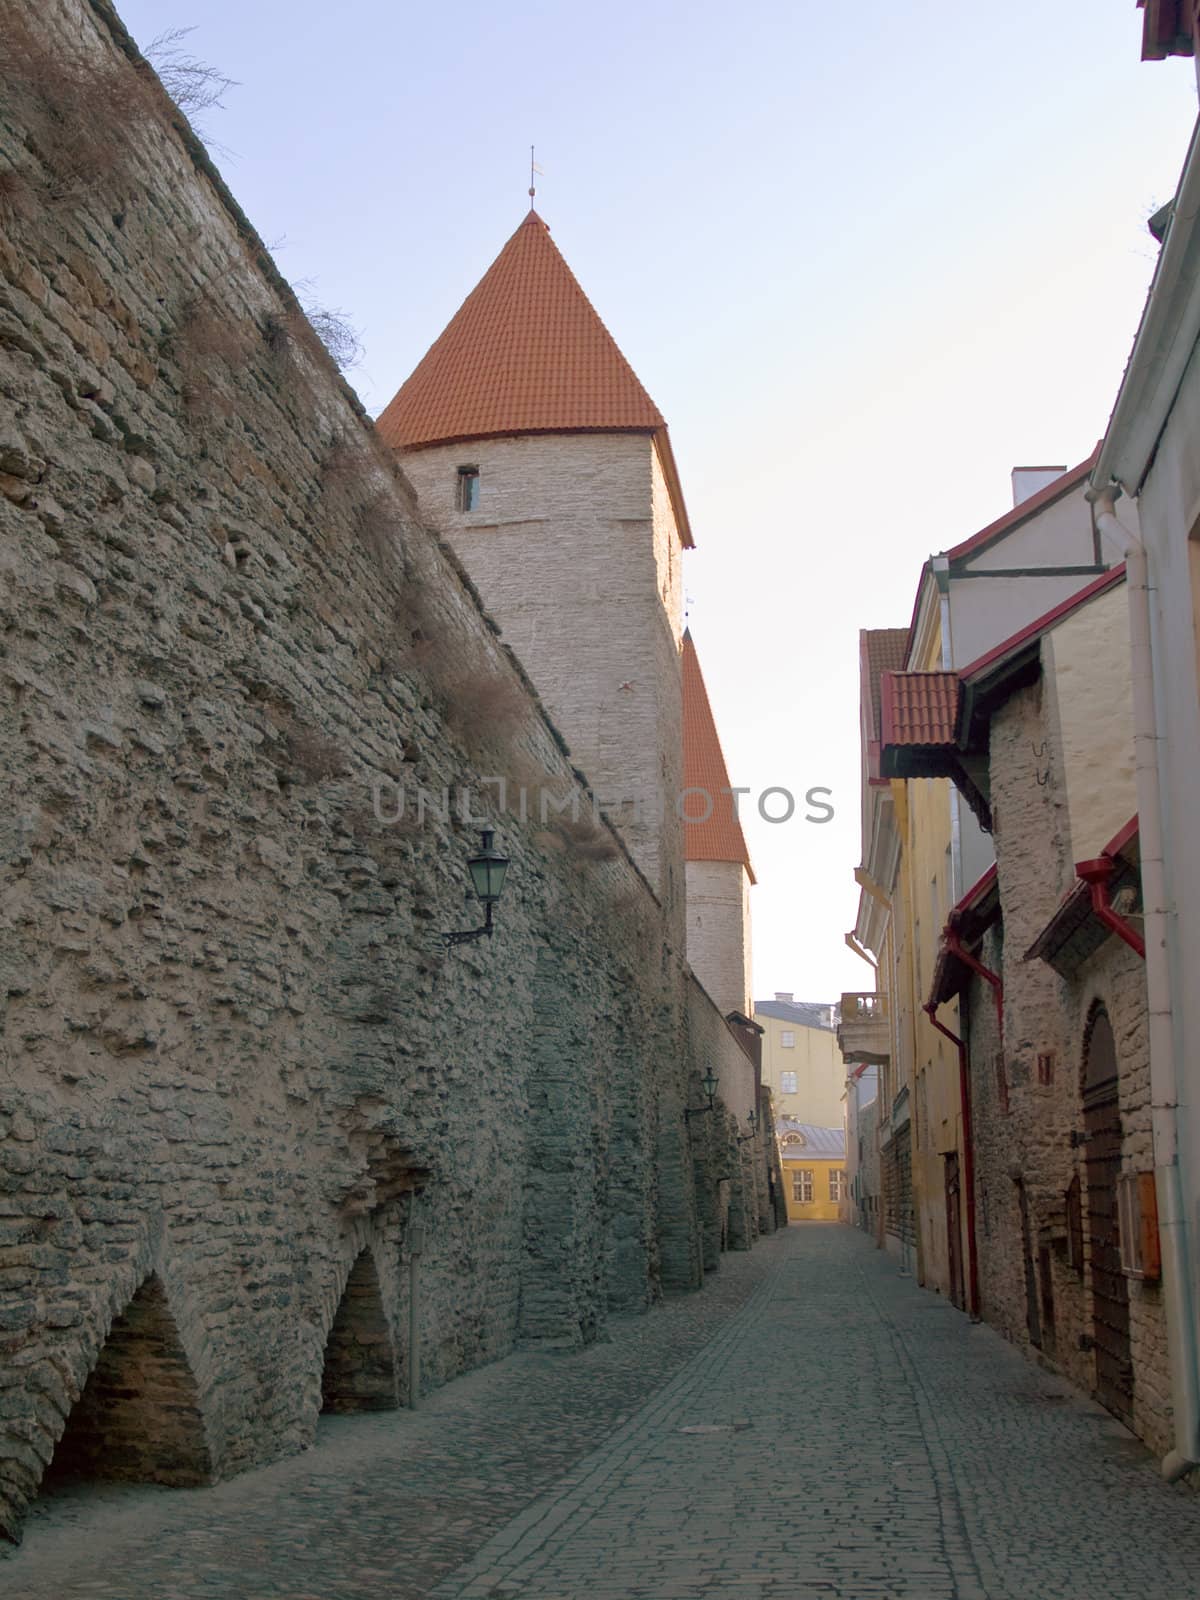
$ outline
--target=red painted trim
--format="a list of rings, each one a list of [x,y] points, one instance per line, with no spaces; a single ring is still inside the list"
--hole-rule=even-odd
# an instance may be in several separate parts
[[[943,939],[947,950],[966,965],[969,969],[992,986],[996,1006],[1001,1042],[1003,1041],[1003,984],[1000,977],[982,964],[977,957],[966,950],[954,928],[948,925],[944,930]]]
[[[980,676],[1022,646],[1032,641],[1092,599],[1125,579],[1125,564],[1121,563],[1092,582],[960,670],[959,675],[964,682]]]
[[[1116,864],[1107,854],[1100,858],[1074,863],[1077,876],[1090,888],[1092,910],[1101,923],[1125,942],[1140,958],[1145,959],[1145,943],[1141,935],[1113,909],[1109,896],[1109,883]]]
[[[1108,857],[1115,857],[1121,854],[1124,850],[1139,834],[1139,818],[1137,812],[1132,817],[1103,849],[1101,855]]]
[[[944,553],[950,561],[958,561],[981,550],[990,543],[1018,526],[1029,517],[1044,509],[1088,477],[1099,458],[1100,446],[1099,442],[1090,457],[1035,493],[971,537]]]
[[[1033,942],[1025,959],[1030,959],[1059,923],[1068,916],[1085,900],[1089,901],[1093,913],[1102,923],[1129,943],[1127,934],[1132,935],[1134,949],[1140,940],[1135,930],[1119,918],[1108,903],[1108,882],[1119,858],[1125,866],[1130,864],[1123,860],[1123,853],[1139,835],[1139,819],[1136,813],[1104,847],[1101,856],[1090,861],[1075,863],[1077,881],[1065,894],[1054,914]],[[1098,905],[1093,889],[1093,878],[1104,885],[1103,903]],[[1122,925],[1116,927],[1108,914]]]
[[[936,1003],[929,1001],[924,1008],[933,1026],[956,1046],[959,1059],[960,1102],[963,1124],[963,1184],[966,1191],[969,1313],[973,1321],[980,1319],[980,1296],[976,1225],[974,1149],[969,1064],[966,1042],[938,1019]]]
[[[997,873],[997,867],[994,862],[963,896],[953,909],[951,914],[963,912],[971,908],[989,891],[996,881]]]

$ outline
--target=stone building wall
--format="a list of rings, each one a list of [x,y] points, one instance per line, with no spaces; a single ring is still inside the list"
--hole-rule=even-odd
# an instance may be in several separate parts
[[[1096,1357],[1085,1345],[1094,1328],[1090,1272],[1082,1083],[1086,1023],[1096,1000],[1106,1006],[1117,1045],[1123,1168],[1152,1171],[1145,980],[1142,960],[1112,936],[1067,979],[1041,961],[1023,957],[1074,881],[1060,717],[1045,679],[1016,693],[991,722],[990,766],[998,877],[1004,923],[986,934],[979,959],[1004,979],[1003,1045],[990,987],[973,978],[964,1000],[971,1068],[982,1316],[1016,1343],[1041,1355],[1087,1391],[1096,1390]],[[1154,1449],[1169,1448],[1169,1383],[1161,1287],[1128,1278],[1134,1428]],[[1074,1179],[1081,1185],[1083,1255],[1073,1260],[1069,1195]],[[1033,782],[1032,753],[1036,751],[1039,778]]]
[[[687,946],[688,960],[724,1015],[732,1011],[751,1014],[750,881],[744,867],[738,862],[691,860],[686,862]]]
[[[568,742],[574,761],[587,773],[605,809],[613,815],[645,875],[670,909],[677,935],[681,937],[684,894],[682,824],[676,806],[682,792],[681,551],[670,513],[652,438],[637,434],[576,434],[494,438],[401,452],[402,466],[418,494],[421,511],[450,541]],[[458,468],[465,464],[479,472],[479,508],[464,512],[454,505]]]
[[[748,1115],[755,1106],[755,1067],[708,993],[693,976],[688,986],[689,1057],[693,1070],[690,1105],[701,1113],[686,1120],[697,1193],[701,1198],[702,1259],[705,1271],[716,1267],[721,1248],[749,1248],[760,1231],[755,1174],[755,1166],[762,1166],[761,1147],[752,1136]],[[710,1070],[718,1083],[716,1110],[708,1114],[700,1080]]]
[[[127,1476],[163,1477],[163,1429],[185,1429],[187,1471],[221,1477],[305,1445],[320,1409],[406,1397],[407,1260],[418,1224],[424,1238],[418,1323],[426,1388],[530,1341],[582,1344],[609,1314],[701,1282],[696,1176],[682,1115],[700,1073],[687,1062],[686,970],[658,900],[612,830],[587,820],[593,797],[451,552],[418,522],[413,494],[308,327],[266,252],[102,0],[49,0],[35,10],[6,1],[0,97],[0,754],[12,788],[3,838],[0,961],[5,997],[0,1144],[0,1530],[12,1538],[89,1376],[101,1373],[72,1441],[75,1458]],[[487,817],[512,864],[494,938],[446,952],[437,935],[477,923],[464,864]],[[578,826],[520,816],[515,791],[533,780],[581,802]],[[123,1422],[105,1401],[146,1370],[161,1404]],[[479,775],[508,775],[508,804]]]

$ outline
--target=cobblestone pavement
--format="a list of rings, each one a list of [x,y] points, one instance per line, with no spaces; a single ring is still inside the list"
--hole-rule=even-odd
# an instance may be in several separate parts
[[[751,1255],[727,1257],[703,1293],[616,1327],[612,1341],[571,1356],[519,1355],[436,1393],[421,1413],[328,1421],[313,1451],[209,1490],[118,1489],[49,1498],[33,1517],[24,1547],[0,1567],[0,1593],[26,1600],[276,1600],[515,1597],[519,1600],[891,1600],[1200,1600],[1200,1502],[1190,1490],[1164,1485],[1142,1447],[1109,1415],[905,1278],[860,1233],[813,1224],[765,1240]]]

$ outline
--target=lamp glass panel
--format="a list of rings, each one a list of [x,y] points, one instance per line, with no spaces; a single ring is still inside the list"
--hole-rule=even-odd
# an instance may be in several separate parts
[[[470,859],[468,863],[476,896],[483,902],[496,901],[500,898],[509,862],[507,858],[497,856],[481,855]]]

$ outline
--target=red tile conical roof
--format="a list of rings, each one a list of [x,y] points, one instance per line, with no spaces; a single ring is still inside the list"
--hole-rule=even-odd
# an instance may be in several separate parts
[[[703,821],[684,822],[685,859],[736,862],[744,866],[752,884],[756,881],[741,826],[735,808],[735,797],[728,793],[730,780],[695,648],[689,631],[684,633],[682,652],[682,677],[684,777],[686,789],[702,791],[711,801],[711,814]],[[703,817],[707,806],[701,794],[688,794],[684,807],[685,817]]]
[[[684,545],[692,543],[665,421],[579,285],[541,218],[531,210],[432,347],[378,418],[376,426],[388,446],[404,449],[514,434],[593,432],[644,432],[654,436]]]

